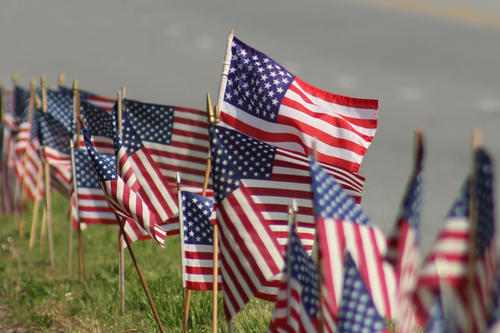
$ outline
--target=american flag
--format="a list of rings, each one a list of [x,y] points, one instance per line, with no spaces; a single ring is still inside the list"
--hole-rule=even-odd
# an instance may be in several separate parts
[[[327,308],[333,319],[338,318],[339,304],[342,294],[343,264],[344,254],[347,249],[351,253],[370,292],[376,307],[382,316],[392,318],[395,308],[395,278],[393,266],[385,261],[386,247],[386,238],[380,229],[373,225],[361,209],[333,178],[321,167],[319,163],[312,159],[310,164],[311,168],[313,194],[314,200],[314,210],[318,227],[318,243],[324,279],[324,285],[323,294]]]
[[[411,177],[403,200],[400,208],[400,212],[393,232],[388,241],[387,259],[394,265],[395,269],[397,285],[397,300],[399,307],[396,324],[401,332],[411,332],[415,326],[415,313],[414,294],[417,285],[420,261],[420,252],[418,246],[418,236],[420,223],[422,194],[423,162],[423,145],[421,139],[416,142],[416,159],[415,169]]]
[[[266,258],[262,263],[269,263],[261,268],[269,273],[281,268],[277,263],[281,263],[281,256],[288,239],[288,205],[292,199],[297,199],[298,208],[297,221],[298,234],[307,251],[311,251],[313,245],[315,230],[313,214],[310,171],[308,157],[278,148],[247,136],[237,131],[222,127],[215,126],[212,130],[211,148],[213,181],[218,220],[221,224],[221,252],[223,281],[233,280],[232,289],[224,289],[225,304],[227,305],[227,319],[237,313],[253,294],[247,291],[255,287],[259,292],[257,296],[266,299],[274,300],[277,294],[281,277],[275,276],[271,281],[264,273],[258,277],[259,285],[248,279],[260,273],[258,264],[254,271],[248,270],[248,276],[238,274],[238,270],[245,270],[240,264],[249,258],[260,264],[261,256]],[[329,172],[352,194],[360,199],[363,186],[363,178],[334,167],[327,167]],[[257,241],[261,245],[255,248],[255,244],[243,244],[238,248],[233,247],[235,237],[248,232],[255,232],[256,237],[263,237]],[[241,254],[243,258],[236,258],[240,250],[251,251],[256,250],[255,258]],[[269,252],[260,252],[262,246],[269,246]],[[274,246],[275,242],[279,243],[276,253]],[[233,276],[239,277],[237,282]],[[268,228],[271,234],[267,234]]]
[[[320,162],[340,167],[351,172],[357,173],[363,157],[375,134],[377,126],[378,108],[378,100],[353,98],[334,94],[317,88],[303,81],[289,72],[282,66],[266,55],[250,47],[236,38],[232,38],[230,54],[230,65],[226,71],[227,81],[223,81],[223,96],[219,96],[221,115],[221,124],[278,147],[303,154],[311,154],[314,148]]]
[[[55,188],[65,195],[69,195],[71,193],[73,186],[72,181],[70,141],[71,134],[53,114],[47,113],[41,113],[39,121],[40,127],[41,143],[43,147],[44,158],[51,168],[51,181]]]
[[[80,97],[82,102],[84,101],[92,104],[105,111],[109,113],[111,113],[116,101],[115,99],[105,96],[90,92],[83,90],[79,90]]]
[[[212,290],[213,286],[213,226],[210,219],[215,218],[213,208],[213,200],[189,191],[181,191],[181,195],[180,206],[182,226],[181,234],[182,268],[183,286],[188,289],[195,290]],[[219,271],[218,284],[220,290],[221,288],[221,277]]]
[[[207,115],[204,111],[177,106],[173,106],[145,103],[124,98],[123,103],[124,112],[123,119],[128,118],[130,123],[139,136],[143,143],[149,150],[153,159],[158,165],[163,175],[170,184],[176,184],[176,172],[182,173],[183,183],[188,191],[199,192],[203,185],[209,147],[208,124]],[[210,194],[212,191],[212,186],[210,181],[208,187]]]
[[[15,210],[14,199],[14,185],[10,176],[11,174],[14,175],[14,146],[13,130],[15,126],[14,113],[14,94],[13,90],[8,90],[2,89],[2,105],[4,112],[1,119],[2,137],[2,161],[0,162],[1,170],[1,181],[2,185],[0,203],[1,205],[0,212],[4,214],[10,214]]]
[[[417,319],[420,324],[425,323],[429,315],[428,309],[440,287],[440,283],[449,285],[457,295],[459,315],[457,325],[461,331],[470,329],[470,318],[472,318],[473,330],[480,331],[486,329],[487,315],[491,306],[496,273],[498,265],[494,235],[495,231],[494,224],[493,178],[493,167],[491,159],[486,151],[479,149],[474,153],[474,190],[475,196],[471,198],[469,179],[463,185],[458,198],[454,203],[446,219],[445,225],[432,249],[430,254],[423,264],[419,278],[416,299],[418,314]],[[477,223],[475,235],[471,235],[469,203],[472,199],[477,204]],[[475,237],[474,257],[473,267],[471,267],[469,257],[471,242],[471,237]],[[474,283],[470,288],[468,279],[473,275]]]
[[[86,148],[82,148],[74,150],[75,160],[75,169],[77,185],[77,201],[74,202],[77,206],[78,218],[81,224],[116,224],[117,220],[114,212],[107,203],[106,196],[101,186],[94,164],[89,155]],[[102,154],[101,157],[110,165],[116,165],[116,160],[114,155],[106,155]]]
[[[163,176],[157,164],[153,159],[150,151],[143,143],[131,124],[129,124],[128,119],[123,119],[123,140],[119,137],[116,112],[113,117],[115,132],[114,140],[116,154],[118,165],[118,170],[121,176],[130,188],[138,194],[159,219],[159,223],[163,224],[163,227],[169,235],[179,233],[179,225],[178,220],[171,219],[178,213],[178,203],[173,187],[168,184],[167,180]]]
[[[107,202],[117,215],[123,218],[127,218],[132,219],[141,225],[141,227],[145,230],[162,246],[164,246],[166,231],[158,225],[159,219],[151,210],[148,206],[135,192],[131,190],[117,174],[114,167],[105,161],[99,153],[92,146],[90,134],[84,129],[84,137],[88,152],[94,163],[98,176],[100,182],[105,194]]]
[[[364,332],[390,332],[383,318],[377,310],[372,299],[371,294],[352,257],[347,251],[344,266],[344,278],[342,294],[341,307],[339,317],[339,324],[337,330],[338,333]]]
[[[91,103],[81,100],[80,103],[80,114],[84,120],[87,127],[92,135],[92,142],[96,150],[102,154],[115,154],[113,140],[113,126],[111,114]],[[83,140],[83,136],[79,135],[80,140],[77,144],[77,147],[84,147],[85,145]]]
[[[30,96],[30,91],[20,86],[16,85],[14,88],[14,118],[18,121],[23,118],[24,118],[26,113],[27,113]]]
[[[280,287],[275,306],[270,323],[269,332],[319,332],[320,303],[318,272],[315,263],[304,248],[299,238],[295,229],[295,224],[291,222],[289,241],[286,248],[285,265],[282,273],[282,277]]]
[[[496,279],[496,287],[494,292],[493,301],[492,307],[488,317],[488,332],[492,333],[496,332],[500,332],[500,276],[499,272],[497,272]]]

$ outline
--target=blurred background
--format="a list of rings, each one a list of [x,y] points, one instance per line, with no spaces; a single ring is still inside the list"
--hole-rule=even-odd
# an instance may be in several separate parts
[[[65,72],[67,85],[77,78],[81,88],[113,97],[123,84],[127,89],[127,97],[145,101],[205,109],[205,93],[210,92],[214,101],[217,97],[228,31],[232,28],[238,38],[273,58],[302,79],[325,90],[348,96],[379,99],[380,113],[378,131],[362,165],[361,172],[366,178],[363,206],[368,215],[387,232],[392,228],[412,166],[414,130],[422,127],[426,146],[424,196],[421,241],[424,248],[431,244],[470,167],[472,129],[481,128],[485,146],[495,157],[497,174],[500,151],[500,2],[484,0],[469,1],[370,0],[351,1],[343,0],[253,0],[249,1],[197,0],[170,1],[166,0],[88,0],[84,1],[64,0],[29,1],[25,0],[2,0],[0,14],[0,79],[10,87],[12,72],[19,72],[21,84],[27,87],[31,78],[39,79],[42,73],[46,73],[50,82],[55,83],[60,72]]]

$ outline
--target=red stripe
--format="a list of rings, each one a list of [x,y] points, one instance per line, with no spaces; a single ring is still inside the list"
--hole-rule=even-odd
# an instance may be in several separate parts
[[[305,91],[310,94],[314,96],[322,99],[328,102],[349,107],[364,109],[378,109],[378,100],[374,99],[369,99],[357,98],[349,97],[331,93],[317,88],[303,81],[296,76],[294,82],[298,85]],[[291,87],[294,85],[292,83]]]

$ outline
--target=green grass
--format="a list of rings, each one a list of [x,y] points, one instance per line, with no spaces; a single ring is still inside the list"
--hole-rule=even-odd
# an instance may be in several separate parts
[[[121,304],[118,274],[118,226],[90,226],[82,235],[85,256],[86,282],[81,284],[78,277],[78,245],[76,232],[74,236],[72,275],[68,274],[68,245],[69,238],[68,199],[54,192],[53,199],[53,226],[55,257],[55,268],[51,269],[47,236],[41,248],[40,243],[40,227],[38,227],[36,243],[33,249],[29,249],[29,232],[31,225],[32,206],[28,205],[25,217],[25,233],[19,236],[19,227],[15,216],[0,216],[0,303],[8,304],[11,324],[27,328],[31,331],[50,332],[153,332],[158,330],[153,315],[139,279],[129,255],[125,252],[125,281],[126,291],[124,316],[120,314]],[[179,238],[174,236],[167,239],[167,247],[161,248],[151,240],[135,242],[132,247],[166,332],[182,332],[183,303],[180,272],[180,251]],[[234,332],[262,332],[266,331],[274,304],[254,299],[233,321]],[[188,326],[190,332],[211,332],[212,302],[212,292],[192,291]],[[219,292],[219,331],[227,332],[223,309],[222,296]]]

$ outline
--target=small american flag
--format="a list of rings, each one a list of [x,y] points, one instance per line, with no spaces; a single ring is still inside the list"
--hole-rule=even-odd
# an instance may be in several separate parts
[[[130,188],[138,194],[141,198],[153,211],[169,235],[179,233],[179,222],[171,218],[178,214],[178,204],[174,190],[163,176],[157,164],[153,159],[150,151],[143,143],[131,124],[125,118],[123,122],[123,142],[119,135],[116,115],[114,112],[113,117],[115,132],[114,140],[119,172],[121,176]]]
[[[378,101],[340,96],[317,88],[303,81],[289,72],[282,66],[261,52],[250,47],[236,38],[232,38],[230,57],[230,65],[228,69],[226,83],[223,89],[223,97],[219,96],[221,113],[221,124],[278,147],[303,154],[311,154],[315,146],[319,162],[336,166],[357,174],[363,157],[376,132],[378,112]]]
[[[339,317],[338,333],[365,332],[390,332],[383,318],[378,312],[375,306],[370,293],[354,261],[349,252],[347,252],[344,265],[344,280],[342,294],[341,307]]]
[[[390,319],[395,309],[395,279],[393,266],[385,261],[386,247],[386,238],[380,229],[373,225],[361,209],[342,188],[313,158],[311,164],[312,185],[314,200],[314,208],[318,230],[318,240],[321,262],[324,278],[324,287],[322,291],[327,308],[333,320],[338,317],[339,305],[342,293],[343,265],[344,254],[347,249],[352,255],[366,284],[376,306],[380,314]]]
[[[209,147],[208,124],[207,115],[205,111],[176,106],[172,106],[139,102],[134,100],[124,99],[123,104],[124,110],[123,119],[128,118],[130,123],[139,136],[143,143],[149,150],[153,159],[158,165],[163,175],[170,184],[176,184],[176,172],[183,174],[183,183],[186,189],[195,192],[199,192],[203,186]],[[210,194],[212,191],[210,181],[208,186]]]
[[[195,290],[212,290],[213,284],[213,226],[211,221],[215,216],[213,209],[213,200],[188,191],[181,191],[181,200],[180,205],[182,226],[181,237],[183,256],[182,268],[183,272],[183,286],[188,289]],[[221,289],[221,278],[219,273],[218,281],[219,289]]]
[[[145,230],[162,246],[164,246],[166,231],[158,225],[159,219],[151,210],[147,205],[135,192],[131,190],[117,174],[114,167],[105,161],[100,154],[96,151],[92,145],[90,135],[85,129],[84,132],[84,137],[88,152],[93,162],[106,197],[107,202],[117,215],[123,218],[127,218],[132,219],[138,223]]]
[[[105,96],[86,91],[82,90],[79,90],[81,101],[82,102],[84,101],[90,103],[94,105],[100,109],[105,111],[106,112],[111,113],[116,101],[115,99]]]
[[[261,268],[267,272],[261,275],[255,280],[250,281],[256,270],[260,274],[258,266],[246,276],[239,274],[233,275],[239,277],[239,281],[232,281],[235,287],[231,290],[224,289],[225,304],[227,304],[227,318],[237,313],[254,294],[246,291],[256,287],[258,291],[257,296],[265,299],[274,300],[277,294],[280,282],[279,273],[281,266],[277,265],[274,279],[264,278],[269,272],[274,271],[274,265],[282,261],[282,253],[288,239],[288,204],[293,199],[297,199],[298,210],[297,219],[298,234],[307,251],[311,251],[316,230],[313,215],[311,183],[308,157],[272,146],[234,130],[215,126],[212,130],[211,152],[212,160],[212,173],[218,221],[221,225],[221,252],[223,281],[226,281],[231,270],[246,269],[241,267],[240,262],[244,262],[249,258],[258,262],[264,257],[263,263],[269,262]],[[337,168],[327,167],[328,173],[333,175],[351,193],[360,199],[363,183],[362,178]],[[237,250],[232,245],[239,233],[255,232],[256,237],[264,237],[257,242],[261,245],[254,249],[255,244],[238,243],[243,246]],[[242,254],[242,258],[236,258],[236,251],[256,250],[255,257]],[[278,241],[278,248],[275,253],[274,242]],[[269,249],[268,254],[264,249],[267,245]],[[232,262],[223,263],[233,257]],[[256,228],[250,232],[246,228]],[[272,233],[267,235],[267,228]],[[253,282],[258,280],[260,285]],[[250,227],[249,223],[255,224]]]
[[[446,219],[445,226],[438,236],[430,254],[423,264],[419,278],[416,299],[418,319],[419,324],[425,323],[429,316],[428,309],[440,287],[440,282],[449,285],[457,295],[457,306],[462,315],[457,316],[457,325],[460,330],[466,330],[470,329],[468,317],[473,319],[473,330],[482,331],[486,328],[487,318],[492,302],[492,296],[495,285],[498,264],[494,237],[495,231],[494,220],[493,177],[493,165],[491,159],[486,151],[479,149],[474,153],[475,165],[474,169],[475,185],[474,192],[475,196],[471,198],[469,179],[465,182],[461,189],[459,197],[454,203]],[[476,237],[474,252],[475,254],[472,274],[475,283],[471,289],[468,285],[471,266],[469,261],[470,237]],[[477,205],[477,223],[475,235],[471,236],[469,203],[472,199]]]
[[[73,203],[78,206],[78,216],[80,223],[87,224],[116,224],[117,222],[114,211],[108,205],[105,194],[102,188],[93,162],[88,153],[86,148],[79,148],[74,151],[75,160],[77,187],[77,194],[78,200]],[[102,159],[106,161],[110,165],[116,165],[116,160],[114,155],[101,155]]]
[[[423,162],[423,145],[419,139],[416,149],[416,165],[407,187],[406,193],[402,202],[399,215],[393,233],[389,238],[388,245],[387,258],[395,267],[397,286],[397,301],[399,305],[398,316],[395,323],[402,332],[411,332],[415,327],[415,312],[414,295],[417,285],[420,261],[420,255],[418,245],[418,235],[420,222],[422,194]]]
[[[289,239],[287,246],[285,261],[285,265],[282,274],[282,278],[276,303],[270,323],[269,332],[318,332],[319,328],[320,301],[319,288],[319,279],[316,264],[304,249],[295,229],[295,224],[291,223]]]

